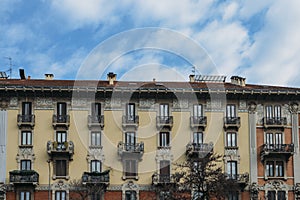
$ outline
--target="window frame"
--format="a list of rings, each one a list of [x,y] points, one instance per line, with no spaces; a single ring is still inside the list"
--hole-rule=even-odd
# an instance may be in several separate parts
[[[127,159],[125,160],[124,161],[124,177],[127,178],[136,178],[138,175],[138,168],[137,164],[138,166],[137,160],[133,159]]]
[[[102,135],[101,131],[91,131],[90,134],[90,145],[93,147],[100,147],[101,145]]]
[[[237,136],[237,132],[226,132],[226,147],[238,147],[238,143],[237,138],[238,134]]]
[[[201,104],[194,104],[193,107],[193,117],[200,117],[204,116],[203,109],[203,105]]]
[[[170,111],[169,104],[167,103],[161,103],[159,106],[159,116],[162,117],[169,117],[170,115]]]
[[[266,178],[284,178],[286,174],[285,173],[286,169],[285,163],[286,165],[285,161],[281,160],[267,160],[266,162],[265,160],[265,165],[264,170],[265,168],[265,174]]]
[[[135,120],[136,112],[135,103],[127,103],[126,106],[126,117],[127,121],[133,121]]]
[[[204,140],[204,133],[199,131],[197,132],[193,132],[192,139],[192,143],[195,144],[203,144]]]
[[[20,170],[31,170],[32,168],[32,161],[28,159],[24,159],[20,161]]]
[[[226,168],[227,166],[227,175],[230,177],[228,178],[236,179],[238,174],[238,165],[237,161],[233,160],[229,160],[231,161],[227,161]]]
[[[67,200],[67,192],[63,190],[58,190],[60,191],[55,191],[55,200]]]
[[[55,176],[59,178],[62,177],[67,177],[68,175],[68,161],[65,159],[56,159],[55,162]]]
[[[99,174],[102,170],[102,164],[100,160],[91,160],[90,165],[90,172],[99,172]]]
[[[125,193],[125,200],[137,200],[137,192],[133,190],[126,190]]]
[[[159,132],[159,147],[161,148],[166,147],[170,147],[170,132]]]
[[[229,118],[236,118],[237,116],[237,112],[236,105],[234,104],[227,104],[226,107],[226,117]]]
[[[91,115],[94,117],[101,116],[102,112],[102,110],[101,103],[96,102],[92,102],[94,103],[91,103]]]
[[[23,146],[32,146],[33,142],[32,144],[32,135],[33,137],[32,131],[28,130],[22,130],[21,133],[21,138],[20,145]]]
[[[20,191],[19,194],[19,199],[22,200],[31,200],[31,192],[29,191]]]

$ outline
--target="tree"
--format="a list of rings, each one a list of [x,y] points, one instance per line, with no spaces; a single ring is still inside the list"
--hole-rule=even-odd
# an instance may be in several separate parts
[[[239,186],[236,180],[231,177],[229,178],[226,174],[222,172],[222,166],[218,163],[222,162],[222,156],[215,154],[211,151],[204,156],[200,157],[188,157],[186,161],[176,164],[176,170],[179,175],[180,179],[180,187],[192,192],[193,199],[198,200],[207,200],[213,198],[220,199],[224,199],[232,192],[236,192],[239,190]]]

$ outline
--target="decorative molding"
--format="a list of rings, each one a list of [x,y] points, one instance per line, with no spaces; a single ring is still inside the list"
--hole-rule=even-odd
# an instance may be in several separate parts
[[[98,160],[103,163],[105,159],[104,153],[103,151],[103,147],[101,146],[99,147],[89,147],[87,158],[86,158],[89,164],[92,160]]]
[[[139,200],[139,189],[140,191],[139,185],[135,184],[133,181],[128,181],[128,182],[123,184],[122,187],[122,200],[125,200],[126,198],[126,191],[135,191],[136,193],[136,200]]]
[[[288,125],[291,124],[291,120],[290,105],[288,104],[284,104],[282,107],[282,117],[286,117],[287,123]]]
[[[155,110],[155,99],[140,99],[139,104],[140,109],[145,110],[152,109],[150,110]]]
[[[299,110],[299,106],[298,103],[294,102],[290,104],[289,107],[289,111],[293,114],[297,114]]]
[[[10,99],[9,106],[12,107],[17,107],[18,105],[18,98],[17,97],[13,97]]]
[[[300,198],[300,183],[296,183],[294,187],[294,191],[296,199]]]
[[[255,182],[253,182],[250,186],[249,188],[250,192],[251,200],[258,200],[259,189],[259,185]]]
[[[171,149],[169,148],[161,148],[163,149],[158,149],[156,152],[156,156],[155,158],[158,163],[162,160],[168,160],[172,161],[173,160],[173,156],[171,152]]]
[[[0,106],[1,110],[4,110],[8,108],[9,103],[9,99],[6,97],[1,97],[0,100]]]
[[[177,100],[179,99],[174,99],[173,102],[173,108],[176,109],[184,109],[182,108],[186,109],[189,108],[189,103],[187,99],[181,99]]]
[[[51,109],[55,108],[53,106],[53,102],[52,98],[41,98],[37,97],[36,100],[35,105],[35,109]]]
[[[114,98],[108,99],[109,98],[105,99],[105,107],[108,108],[121,108],[122,104],[121,103],[121,99],[119,98]]]
[[[224,110],[222,106],[222,101],[219,99],[214,99],[210,101],[207,101],[207,110],[212,111],[221,111],[223,112]]]
[[[258,104],[257,107],[257,124],[261,124],[259,125],[263,124],[264,110],[264,108],[262,104]]]
[[[87,107],[88,103],[87,104],[87,99],[73,98],[71,102],[72,109],[74,107]]]
[[[257,107],[256,103],[254,102],[250,102],[248,106],[248,110],[250,114],[255,114]]]
[[[29,148],[27,147],[21,147],[20,146],[19,151],[16,158],[17,162],[20,163],[20,161],[24,159],[29,160],[31,160],[33,162],[35,159],[35,155],[33,150],[30,146]]]
[[[69,190],[70,187],[68,183],[66,183],[62,180],[59,180],[59,181],[52,184],[51,186],[51,190],[55,192],[57,190]]]
[[[277,193],[279,191],[285,191],[286,197],[287,200],[288,198],[288,196],[289,186],[284,183],[286,182],[279,180],[270,180],[272,181],[268,181],[264,186],[265,192],[265,197],[267,200],[268,191],[275,191]]]

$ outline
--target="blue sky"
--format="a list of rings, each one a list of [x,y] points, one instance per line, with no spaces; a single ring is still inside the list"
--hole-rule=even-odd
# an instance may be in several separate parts
[[[159,80],[187,80],[192,71],[192,66],[195,66],[198,74],[214,74],[227,75],[227,81],[231,75],[239,75],[247,78],[247,83],[292,86],[299,87],[300,83],[300,20],[300,2],[296,0],[286,1],[263,1],[259,0],[243,1],[234,0],[228,1],[198,0],[164,0],[160,1],[146,0],[142,1],[126,0],[105,1],[101,0],[30,0],[26,1],[18,0],[0,0],[0,71],[6,71],[9,67],[9,61],[6,57],[11,57],[13,62],[13,78],[18,78],[18,68],[24,68],[26,75],[35,78],[43,78],[45,73],[53,73],[56,79],[104,79],[107,72],[112,71],[118,74],[118,80],[151,80],[155,78]],[[123,40],[115,40],[116,34],[122,35]],[[155,34],[147,34],[149,26]],[[201,48],[193,47],[192,42]]]

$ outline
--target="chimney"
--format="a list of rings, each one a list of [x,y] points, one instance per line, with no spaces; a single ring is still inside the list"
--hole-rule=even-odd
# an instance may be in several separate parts
[[[195,75],[191,74],[192,75],[189,75],[190,82],[195,82]]]
[[[112,73],[114,72],[110,72],[107,74],[107,78],[109,82],[109,85],[113,85],[114,83],[114,81],[116,81],[117,74]]]
[[[21,79],[24,80],[26,79],[25,74],[25,73],[24,69],[19,69],[19,74]]]
[[[231,83],[235,85],[244,86],[246,85],[245,80],[247,79],[239,76],[232,76],[231,79]]]
[[[45,80],[53,80],[54,79],[54,75],[52,74],[45,74]]]

